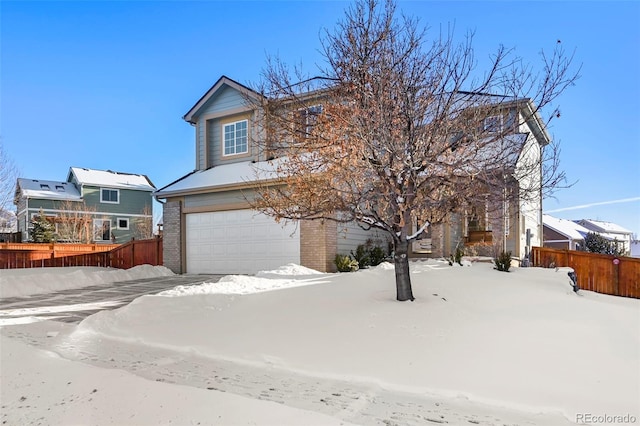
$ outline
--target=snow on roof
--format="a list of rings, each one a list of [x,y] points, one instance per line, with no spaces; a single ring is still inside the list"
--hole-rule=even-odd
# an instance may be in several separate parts
[[[217,166],[204,170],[197,170],[166,186],[157,191],[154,195],[161,197],[180,193],[230,185],[241,184],[258,180],[265,180],[277,177],[276,171],[281,161],[277,160],[258,162],[247,161]]]
[[[632,231],[626,229],[616,224],[610,222],[588,219],[582,219],[578,221],[575,221],[584,225],[585,223],[588,228],[590,223],[594,227],[601,228],[598,231],[611,234],[611,233],[616,234],[632,234]]]
[[[543,214],[543,224],[548,227],[566,236],[571,239],[578,240],[583,240],[585,235],[591,231],[588,229],[571,220],[556,218],[546,214]]]
[[[40,180],[34,179],[19,178],[17,181],[23,197],[62,200],[81,200],[81,195],[78,189],[73,183],[67,182]]]
[[[146,175],[142,175],[129,173],[117,172],[109,170],[106,171],[74,167],[70,167],[70,174],[73,174],[79,183],[85,185],[90,185],[147,191],[153,191],[156,189]]]

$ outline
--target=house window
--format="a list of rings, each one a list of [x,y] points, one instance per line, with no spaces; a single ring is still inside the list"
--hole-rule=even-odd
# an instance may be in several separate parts
[[[232,123],[226,124],[223,127],[224,153],[225,156],[247,153],[248,151],[248,120],[243,120]]]
[[[111,223],[110,219],[94,219],[93,224],[93,233],[94,241],[107,241],[111,240]]]
[[[495,116],[490,116],[484,119],[484,130],[487,132],[501,132],[503,129],[503,115],[497,115]]]
[[[50,190],[50,188],[48,184],[40,184],[40,188],[44,190]]]
[[[296,129],[298,134],[300,138],[306,138],[310,136],[314,126],[317,124],[318,116],[322,113],[323,109],[322,105],[315,105],[310,107],[298,110],[298,115],[297,124],[298,128]]]
[[[65,188],[61,185],[56,185],[56,190],[59,192],[65,192]]]
[[[127,218],[117,218],[117,228],[123,230],[128,230],[129,228],[129,219]]]
[[[102,188],[100,191],[101,192],[101,196],[100,201],[103,203],[109,203],[118,204],[119,202],[119,190],[115,189]]]

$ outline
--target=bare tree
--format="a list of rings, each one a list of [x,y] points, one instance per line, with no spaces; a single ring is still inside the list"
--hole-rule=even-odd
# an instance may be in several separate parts
[[[18,171],[17,167],[5,150],[3,144],[2,139],[0,139],[0,211],[7,210],[12,203],[14,195],[16,182],[18,177]]]
[[[269,158],[278,158],[276,175],[264,176],[253,206],[279,220],[318,220],[357,221],[362,227],[382,229],[393,242],[397,301],[413,300],[408,259],[410,243],[421,235],[429,224],[447,220],[453,212],[480,201],[499,206],[504,213],[506,200],[527,197],[539,197],[544,188],[551,189],[564,178],[557,168],[556,150],[552,149],[544,155],[530,136],[519,134],[522,124],[536,120],[545,128],[539,112],[576,80],[577,74],[570,71],[571,59],[557,43],[551,56],[542,55],[542,71],[536,73],[510,50],[500,46],[492,57],[490,68],[482,72],[477,71],[470,33],[460,45],[453,42],[452,34],[441,36],[429,43],[417,20],[403,16],[398,19],[393,1],[359,0],[351,7],[333,32],[326,32],[322,42],[326,66],[319,77],[311,78],[277,60],[269,59],[258,92],[259,110],[264,112],[264,126],[260,141]],[[540,178],[545,157],[551,166],[545,179]],[[560,113],[554,108],[548,119]]]
[[[142,213],[145,217],[140,217],[135,219],[135,239],[148,239],[153,238],[153,227],[152,210],[151,206],[148,205],[143,208]]]
[[[68,200],[60,203],[59,210],[56,217],[57,231],[57,241],[85,243],[92,243],[94,238],[93,231],[93,220],[96,208],[92,206],[87,206],[84,201],[72,201]]]

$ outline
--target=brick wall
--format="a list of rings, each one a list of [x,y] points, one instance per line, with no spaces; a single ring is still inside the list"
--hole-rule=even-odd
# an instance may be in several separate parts
[[[181,201],[167,201],[163,206],[163,260],[164,266],[176,273],[181,273],[185,272],[182,267],[181,232]]]
[[[303,266],[323,272],[336,272],[334,261],[337,249],[337,227],[336,222],[316,220],[312,221],[305,220],[299,222],[300,230],[300,259]]]

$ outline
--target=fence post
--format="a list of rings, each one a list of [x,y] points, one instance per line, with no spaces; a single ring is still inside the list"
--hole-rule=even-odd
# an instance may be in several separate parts
[[[620,295],[619,288],[619,265],[620,261],[617,257],[613,259],[614,268],[613,281],[614,279],[613,285],[614,291],[614,295],[618,296]]]

